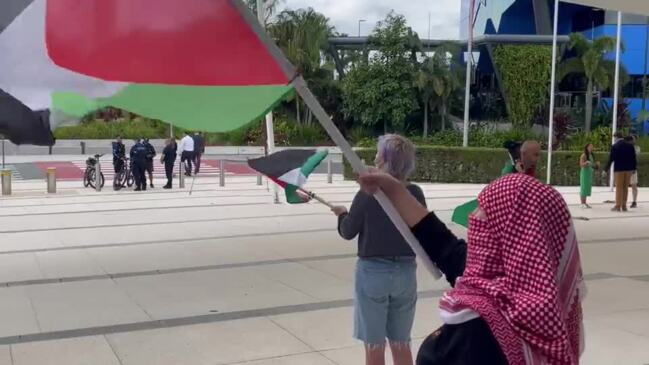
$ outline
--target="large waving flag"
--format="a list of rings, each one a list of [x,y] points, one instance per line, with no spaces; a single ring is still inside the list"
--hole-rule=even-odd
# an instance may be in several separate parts
[[[238,0],[18,0],[0,2],[0,87],[33,110],[54,109],[67,115],[79,117],[99,107],[114,106],[148,117],[162,120],[184,128],[208,131],[225,131],[235,129],[261,117],[292,92],[290,82],[295,75],[291,66],[278,61],[258,34],[258,26]]]

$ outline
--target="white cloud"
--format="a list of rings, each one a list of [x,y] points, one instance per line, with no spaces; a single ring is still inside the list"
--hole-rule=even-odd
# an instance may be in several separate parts
[[[428,37],[428,18],[430,13],[430,35],[432,39],[455,39],[459,38],[460,18],[460,1],[455,0],[327,0],[283,0],[283,7],[294,9],[311,7],[328,17],[338,32],[346,33],[354,37],[358,32],[358,19],[366,20],[361,26],[361,35],[365,36],[372,31],[378,21],[382,20],[391,10],[406,17],[408,23],[419,35],[422,39]]]

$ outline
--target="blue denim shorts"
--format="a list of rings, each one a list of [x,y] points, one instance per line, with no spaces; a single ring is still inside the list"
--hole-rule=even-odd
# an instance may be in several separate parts
[[[409,343],[411,339],[410,334],[414,319],[417,297],[416,262],[414,257],[402,257],[378,258],[359,258],[356,265],[355,284],[354,317],[354,337],[369,345],[384,345],[386,337],[392,343]]]

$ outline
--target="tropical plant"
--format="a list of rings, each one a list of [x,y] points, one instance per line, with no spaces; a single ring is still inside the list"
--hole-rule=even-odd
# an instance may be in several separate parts
[[[418,108],[414,86],[415,66],[411,59],[411,50],[409,46],[409,30],[404,17],[391,12],[386,18],[378,24],[370,40],[377,46],[378,52],[371,57],[369,64],[361,63],[355,65],[343,81],[343,109],[346,115],[365,125],[372,127],[382,124],[384,132],[388,131],[389,126],[403,130],[408,115]]]
[[[269,32],[286,56],[297,69],[298,73],[304,77],[307,81],[319,73],[321,69],[323,52],[328,45],[328,39],[333,33],[333,27],[329,25],[329,19],[311,8],[294,10],[285,10],[278,14],[274,23],[269,26]],[[298,96],[295,96],[297,121],[302,121],[300,110],[300,101]],[[310,111],[305,110],[306,120],[310,121]]]
[[[268,25],[270,19],[275,13],[277,9],[281,2],[281,0],[249,0],[245,0],[245,2],[248,7],[255,16],[257,16],[257,1],[263,1],[266,13],[264,15],[264,26]]]
[[[507,112],[512,125],[519,129],[527,129],[531,127],[535,116],[546,103],[549,96],[551,51],[551,47],[536,45],[502,45],[495,48],[493,54],[494,63],[502,75],[502,82],[506,97]]]
[[[415,83],[420,92],[421,97],[424,105],[424,117],[423,136],[426,137],[428,133],[428,127],[429,107],[437,108],[441,116],[441,129],[445,130],[446,125],[447,109],[449,100],[453,93],[460,88],[462,75],[461,70],[461,66],[458,61],[461,50],[458,46],[450,43],[446,43],[438,47],[432,56],[424,60],[417,74]]]
[[[608,89],[614,85],[615,64],[613,61],[606,59],[606,55],[616,49],[616,38],[607,36],[599,38],[591,42],[581,33],[571,33],[568,49],[574,52],[575,56],[566,59],[560,64],[558,79],[562,80],[567,76],[571,74],[583,74],[587,81],[586,91],[585,112],[585,124],[584,129],[587,133],[591,130],[593,110],[593,94],[596,88],[602,90]],[[629,78],[625,68],[620,65],[620,85],[626,84]],[[622,50],[624,50],[624,45],[622,44]]]

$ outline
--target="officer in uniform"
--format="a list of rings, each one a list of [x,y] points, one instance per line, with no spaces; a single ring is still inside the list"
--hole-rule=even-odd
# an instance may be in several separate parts
[[[135,183],[136,188],[133,190],[137,191],[146,190],[146,176],[145,178],[147,148],[146,147],[142,140],[137,140],[133,147],[132,147],[130,151],[130,155],[132,163],[132,169],[134,177]]]
[[[144,145],[147,149],[146,158],[146,164],[145,169],[148,174],[149,178],[150,188],[154,188],[153,179],[153,174],[154,166],[153,160],[156,155],[156,151],[152,144],[150,143],[148,138],[144,138]],[[146,186],[146,181],[145,184]]]
[[[124,170],[125,166],[126,153],[125,146],[122,141],[122,137],[117,135],[116,141],[112,142],[112,146],[113,162],[115,175],[117,178],[117,173],[118,173]],[[115,180],[114,183],[114,187],[117,191],[117,189],[121,188],[121,184]]]

